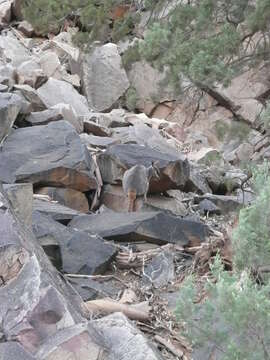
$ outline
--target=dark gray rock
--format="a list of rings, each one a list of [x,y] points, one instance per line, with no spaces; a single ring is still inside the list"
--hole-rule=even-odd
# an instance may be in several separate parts
[[[208,214],[210,215],[215,214],[219,215],[221,212],[221,210],[211,201],[207,199],[205,199],[200,202],[199,207],[200,211],[204,214]]]
[[[113,314],[94,321],[89,324],[90,327],[95,329],[97,333],[102,334],[106,345],[110,351],[108,355],[107,360],[148,360],[162,360],[163,358],[159,352],[153,346],[149,341],[121,312]]]
[[[72,228],[68,228],[56,222],[49,217],[39,213],[38,211],[34,211],[33,216],[33,230],[39,242],[44,248],[47,254],[53,262],[66,273],[77,274],[85,274],[87,275],[104,273],[107,269],[116,253],[116,247],[112,244],[106,242],[100,237],[96,235],[90,235],[84,232],[73,230]]]
[[[119,144],[120,142],[119,140],[111,138],[111,137],[98,136],[85,134],[81,134],[80,137],[83,143],[87,146],[93,147],[97,147],[103,149],[115,144]]]
[[[109,137],[111,134],[111,130],[106,127],[99,124],[93,121],[91,121],[87,119],[88,120],[84,120],[84,132],[88,134],[92,134],[96,136],[107,137]]]
[[[5,343],[0,343],[0,359],[3,360],[34,360],[35,358],[28,352],[24,350],[24,349],[19,343],[10,341]]]
[[[115,213],[111,211],[99,214],[91,215],[80,215],[73,219],[69,224],[70,228],[75,228],[89,233],[96,234],[106,239],[118,241],[132,242],[133,241],[146,241],[158,244],[175,243],[184,246],[199,244],[205,240],[208,233],[208,228],[204,224],[182,219],[178,217],[161,212],[151,212]]]
[[[32,232],[26,228],[19,222],[5,197],[0,192],[0,273],[1,277],[0,286],[0,319],[2,330],[7,341],[11,339],[20,343],[24,349],[34,354],[42,343],[62,329],[67,328],[83,321],[82,300],[74,291],[70,285],[64,282],[59,274],[49,262],[47,257],[42,249],[38,244]]]
[[[209,185],[207,181],[206,177],[203,173],[202,168],[195,166],[191,165],[193,166],[190,166],[190,175],[184,189],[185,192],[193,192],[201,194],[210,193],[212,193],[211,187]]]
[[[0,144],[10,131],[20,111],[21,107],[21,102],[19,96],[9,93],[1,93],[0,91]]]
[[[38,211],[43,214],[45,215],[49,215],[51,217],[56,221],[58,221],[64,224],[66,224],[70,221],[76,216],[80,214],[81,213],[77,211],[67,207],[55,202],[45,200],[35,199],[34,198],[33,205],[33,209],[34,211]]]
[[[222,214],[226,214],[227,213],[236,211],[241,208],[243,204],[237,196],[213,195],[215,194],[204,194],[206,195],[195,197],[194,199],[195,203],[199,203],[205,199],[210,201],[216,205],[220,210]]]
[[[125,145],[114,145],[110,147],[103,153],[98,156],[97,160],[101,172],[102,178],[105,183],[116,184],[121,182],[125,171],[135,165],[140,164],[146,166],[150,166],[153,161],[158,162],[157,166],[159,167],[161,173],[160,180],[153,179],[150,183],[150,192],[162,192],[171,189],[183,188],[185,185],[189,177],[189,163],[179,154],[166,154],[148,147],[147,146],[131,145],[123,144]]]
[[[80,140],[79,136],[71,125],[65,121],[57,121],[44,126],[40,126],[18,129],[14,131],[6,140],[3,145],[0,155],[0,181],[5,183],[26,182],[30,182],[36,185],[67,187],[82,191],[86,191],[96,188],[96,180],[93,174],[95,166],[87,150]]]

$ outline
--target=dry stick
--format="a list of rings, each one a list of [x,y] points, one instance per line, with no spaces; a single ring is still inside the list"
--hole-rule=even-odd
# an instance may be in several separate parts
[[[165,347],[174,355],[181,359],[183,358],[184,354],[181,350],[176,349],[174,345],[170,343],[163,338],[158,335],[155,335],[154,339],[159,343],[161,344]]]
[[[74,274],[65,274],[66,277],[74,278],[78,278],[93,279],[93,280],[98,279],[114,279],[118,281],[124,285],[126,287],[128,287],[128,285],[123,281],[119,278],[114,275],[92,275]]]
[[[109,299],[100,299],[98,300],[94,300],[86,302],[85,301],[85,305],[88,311],[93,312],[102,312],[108,314],[116,312],[121,312],[125,315],[130,319],[133,320],[144,321],[148,321],[149,319],[149,313],[145,311],[139,310],[137,309],[133,306],[119,303]]]

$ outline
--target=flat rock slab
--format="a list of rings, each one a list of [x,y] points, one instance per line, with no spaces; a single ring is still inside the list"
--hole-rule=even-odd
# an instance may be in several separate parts
[[[102,238],[97,235],[92,235],[66,227],[56,222],[50,217],[40,213],[38,211],[34,211],[33,216],[33,231],[39,242],[43,247],[47,254],[53,261],[63,272],[73,274],[83,274],[87,275],[104,273],[107,269],[116,253],[116,248],[113,244],[105,242]],[[58,257],[57,247],[60,249],[60,260]]]
[[[70,227],[85,231],[91,234],[97,234],[102,237],[109,240],[130,242],[135,241],[146,241],[162,245],[168,243],[175,243],[182,246],[194,246],[198,245],[205,240],[208,233],[208,227],[201,223],[187,220],[162,212],[116,213],[110,211],[94,215],[80,215],[73,219],[69,224]]]
[[[212,202],[220,211],[223,214],[236,211],[242,207],[243,207],[243,202],[241,202],[237,196],[216,195],[212,194],[204,194],[206,195],[195,197],[195,200],[194,198],[195,203],[200,203],[205,200],[208,200]]]
[[[171,189],[183,188],[188,180],[189,176],[189,162],[180,154],[169,154],[155,150],[147,146],[125,144],[121,145],[114,145],[110,147],[103,153],[99,155],[97,159],[103,181],[110,184],[117,184],[121,183],[125,171],[135,165],[139,164],[149,167],[153,161],[158,162],[157,166],[159,167],[161,174],[160,180],[153,179],[150,183],[150,187],[149,192],[162,192]]]
[[[90,329],[93,328],[98,334],[102,334],[107,345],[110,350],[107,360],[157,360],[162,360],[163,358],[159,352],[139,330],[121,313],[116,313],[91,322],[89,324]]]
[[[44,126],[38,126],[34,127],[17,129],[7,138],[3,145],[0,154],[0,181],[5,183],[26,182],[30,182],[36,185],[49,186],[69,187],[81,191],[86,191],[96,188],[96,180],[93,174],[94,170],[94,164],[89,153],[84,145],[82,144],[79,136],[71,125],[65,121],[57,121]]]
[[[20,111],[21,107],[21,101],[20,97],[15,94],[7,93],[0,93],[0,145],[2,141],[6,136],[7,136],[15,121]]]
[[[58,221],[64,224],[66,224],[70,221],[76,216],[77,216],[81,213],[68,207],[62,205],[56,202],[37,199],[34,199],[33,204],[33,209],[34,211],[38,211],[46,215],[48,215],[52,217],[55,221]]]
[[[44,195],[48,195],[52,200],[56,201],[60,204],[74,210],[76,210],[80,212],[88,212],[89,210],[89,206],[87,198],[84,193],[81,192],[76,190],[65,188],[45,187],[43,187],[37,190],[36,189],[36,193]]]

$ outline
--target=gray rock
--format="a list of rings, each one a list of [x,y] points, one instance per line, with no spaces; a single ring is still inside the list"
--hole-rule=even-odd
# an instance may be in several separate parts
[[[81,95],[74,89],[72,85],[64,81],[61,81],[53,78],[49,78],[47,82],[37,90],[39,96],[46,106],[48,108],[61,103],[71,105],[74,109],[78,115],[88,115],[90,112],[85,97]]]
[[[163,287],[167,285],[174,280],[175,275],[174,268],[174,257],[172,253],[168,251],[163,251],[162,253],[154,257],[149,264],[146,265],[143,275],[143,279],[144,283],[151,286],[152,285],[157,288]]]
[[[18,26],[18,30],[20,31],[26,36],[31,38],[34,34],[34,29],[32,25],[28,22],[24,20],[25,21],[21,21]]]
[[[199,207],[200,211],[204,214],[210,214],[208,215],[217,214],[219,215],[221,212],[221,210],[211,201],[207,199],[204,199],[204,200],[200,202]]]
[[[195,197],[194,199],[196,203],[200,203],[203,200],[208,200],[212,202],[220,209],[221,213],[225,214],[227,213],[236,211],[243,206],[243,205],[237,196],[228,196],[220,195],[208,194],[204,194],[206,195]]]
[[[188,180],[183,190],[186,192],[193,192],[201,194],[210,193],[212,193],[211,187],[209,185],[207,181],[207,179],[204,173],[202,168],[192,165],[190,165],[190,175]]]
[[[12,0],[5,0],[0,2],[0,23],[3,24],[8,24],[10,22],[11,18],[11,12],[12,4]]]
[[[16,342],[11,341],[4,343],[0,343],[0,359],[5,360],[33,360],[35,359],[29,352],[25,351],[23,347],[18,343]]]
[[[148,360],[162,360],[163,358],[159,352],[153,346],[145,336],[121,313],[116,313],[91,322],[88,326],[92,327],[100,334],[104,337],[104,341],[107,347],[110,351],[108,355],[107,360]]]
[[[83,133],[85,134],[81,134],[80,137],[83,143],[87,146],[93,147],[97,147],[103,149],[115,144],[119,144],[120,142],[119,140],[108,137],[100,136],[90,135]]]
[[[43,247],[49,257],[59,270],[62,269],[63,272],[73,274],[84,274],[88,275],[95,274],[101,274],[106,271],[116,253],[116,247],[112,244],[106,242],[100,237],[96,235],[90,235],[84,232],[74,230],[56,222],[48,216],[44,215],[37,211],[34,211],[33,216],[33,231],[39,242]]]
[[[26,117],[26,121],[33,125],[45,125],[51,122],[55,121],[64,120],[68,122],[75,128],[78,133],[82,133],[84,125],[82,118],[78,116],[74,110],[71,105],[65,104],[58,104],[45,111],[37,112],[33,112],[28,116]]]
[[[92,234],[97,234],[102,237],[109,240],[131,242],[141,240],[158,244],[175,243],[184,246],[199,244],[205,240],[208,233],[208,228],[204,224],[186,220],[163,212],[150,212],[116,213],[111,211],[93,215],[80,215],[76,217],[69,223],[69,227]]]
[[[17,76],[17,80],[18,84],[25,84],[30,86],[35,89],[42,85],[47,79],[47,77],[42,70],[40,66],[35,58],[31,58],[31,59],[24,62],[18,66],[16,70]]]
[[[121,63],[121,57],[118,52],[116,44],[109,43],[102,46],[95,48],[93,52],[85,56],[82,67],[83,73],[82,79],[84,91],[87,97],[90,106],[93,110],[102,112],[110,109],[115,103],[125,92],[129,86],[129,81],[125,71]]]
[[[32,184],[4,184],[3,187],[16,215],[21,221],[25,226],[31,227],[32,225],[33,198],[33,189]]]
[[[149,192],[162,192],[171,189],[176,189],[184,187],[189,177],[189,163],[185,160],[181,154],[169,154],[154,150],[146,146],[130,145],[124,144],[126,145],[114,145],[110,147],[103,153],[98,156],[97,160],[102,176],[102,178],[105,183],[114,184],[121,183],[125,171],[135,165],[140,164],[147,167],[151,165],[151,162],[158,162],[158,166],[160,170],[161,175],[159,180],[154,179],[150,181],[150,185]]]
[[[22,63],[30,59],[31,55],[29,52],[22,44],[11,32],[7,32],[7,33],[0,36],[0,42],[1,56],[5,61],[9,63],[15,67],[19,66]]]
[[[41,189],[35,190],[37,194],[47,195],[53,200],[59,202],[59,204],[63,205],[72,209],[76,210],[80,212],[88,212],[89,210],[89,206],[87,198],[84,193],[81,192],[76,190],[65,188],[46,187],[42,187]]]
[[[21,103],[20,98],[16,95],[9,93],[4,94],[0,93],[0,144],[10,131],[20,111],[21,107]]]
[[[5,93],[8,92],[8,86],[3,84],[0,84],[0,91],[1,93]]]
[[[15,85],[14,87],[15,89],[20,91],[22,95],[26,100],[30,102],[31,106],[31,111],[41,111],[46,109],[46,107],[44,103],[38,93],[37,90],[26,84],[22,84],[24,85]]]
[[[41,212],[43,214],[51,216],[54,220],[58,221],[64,224],[66,224],[70,221],[76,216],[80,214],[78,211],[72,209],[62,205],[61,204],[50,201],[37,199],[34,199],[33,204],[33,210]]]
[[[57,121],[44,126],[40,126],[18,129],[11,134],[4,143],[0,155],[0,181],[5,183],[26,182],[30,182],[37,185],[67,187],[82,191],[86,191],[96,188],[96,180],[93,174],[94,168],[93,160],[91,158],[85,147],[81,142],[79,136],[71,125],[65,121]]]
[[[0,209],[0,249],[1,267],[0,271],[1,275],[0,298],[1,303],[0,312],[0,319],[3,332],[7,341],[11,339],[21,344],[25,350],[29,351],[34,354],[42,342],[55,334],[60,330],[74,325],[79,322],[83,321],[81,302],[80,298],[68,284],[63,281],[59,274],[50,263],[41,247],[38,244],[32,232],[28,229],[23,227],[21,223],[17,220],[15,215],[9,204],[0,192],[0,202],[2,205]]]
[[[93,121],[98,124],[104,127],[110,128],[125,127],[129,126],[129,123],[127,122],[125,117],[126,113],[123,109],[114,109],[109,113],[91,113],[90,118],[89,116],[89,121]]]

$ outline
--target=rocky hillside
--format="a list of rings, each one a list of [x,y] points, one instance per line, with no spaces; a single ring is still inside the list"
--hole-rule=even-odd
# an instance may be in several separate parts
[[[191,359],[191,348],[187,340],[180,336],[180,325],[175,321],[174,310],[182,280],[191,269],[203,274],[208,271],[210,258],[219,250],[227,267],[231,267],[231,256],[229,226],[235,218],[235,211],[254,199],[248,184],[249,174],[243,170],[243,164],[268,158],[270,154],[270,140],[262,131],[259,117],[269,93],[269,75],[265,67],[247,72],[233,80],[230,86],[205,92],[192,90],[178,98],[169,86],[159,87],[164,75],[142,60],[125,67],[122,58],[128,42],[97,44],[85,55],[72,43],[73,27],[66,26],[63,31],[48,38],[38,36],[30,24],[20,18],[20,0],[1,0],[0,7],[0,158],[0,358],[7,360],[31,359],[130,360]],[[135,212],[128,212],[128,199],[122,188],[123,173],[138,164],[148,167],[153,163],[157,164],[161,176],[150,180],[147,198],[139,197],[135,200]],[[208,359],[210,348],[193,354],[194,359]]]

